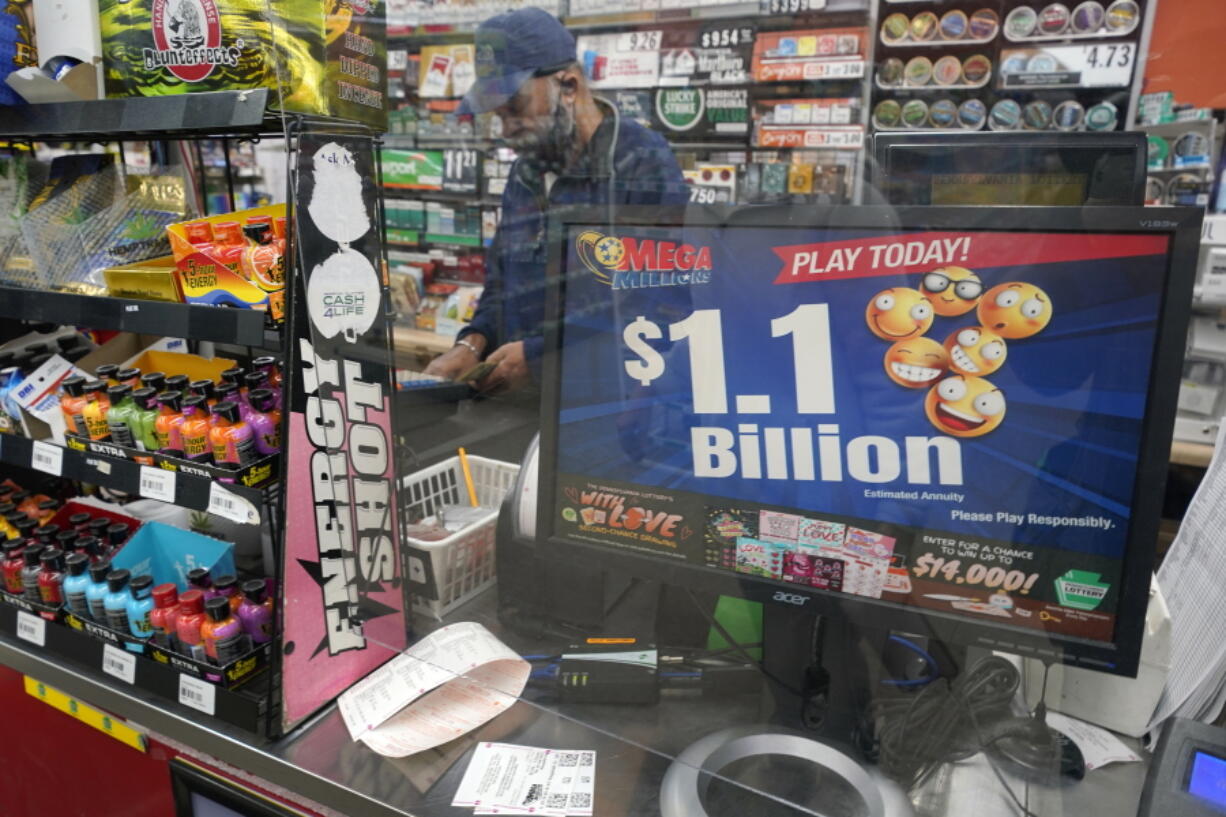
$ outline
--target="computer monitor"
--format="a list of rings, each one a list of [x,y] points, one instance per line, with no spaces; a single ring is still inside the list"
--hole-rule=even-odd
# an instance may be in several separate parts
[[[887,203],[898,205],[1082,206],[1087,205],[1144,205],[1147,145],[1144,132],[1106,132],[1102,133],[962,132],[911,133],[879,133],[873,137],[872,183]]]
[[[1200,215],[1191,210],[1127,208],[741,208],[645,208],[580,210],[553,215],[536,542],[543,557],[906,632],[923,632],[950,644],[977,645],[1123,675],[1136,675],[1189,308]]]

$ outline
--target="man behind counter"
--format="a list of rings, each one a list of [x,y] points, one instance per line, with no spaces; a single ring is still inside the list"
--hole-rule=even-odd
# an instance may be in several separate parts
[[[471,324],[460,332],[455,346],[431,362],[425,372],[453,379],[484,359],[496,366],[477,385],[483,392],[494,393],[540,383],[546,284],[546,215],[551,208],[569,205],[628,205],[683,204],[688,201],[687,187],[666,139],[633,121],[619,117],[611,103],[593,95],[576,57],[575,39],[555,17],[537,8],[525,8],[488,19],[476,30],[476,81],[460,105],[460,114],[495,112],[502,122],[502,139],[518,153],[502,198],[501,221],[487,258],[487,280]]]

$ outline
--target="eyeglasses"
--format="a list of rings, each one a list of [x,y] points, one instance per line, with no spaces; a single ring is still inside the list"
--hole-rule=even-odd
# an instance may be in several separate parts
[[[980,297],[983,291],[983,286],[981,282],[975,280],[965,279],[955,282],[945,275],[937,272],[933,272],[925,275],[922,280],[922,286],[924,290],[934,293],[945,292],[953,283],[954,287],[954,294],[961,299],[970,301]]]
[[[500,115],[504,114],[508,116],[519,117],[523,115],[530,104],[532,94],[533,80],[554,76],[566,68],[567,64],[559,66],[539,69],[527,80],[522,83],[519,89],[496,110]]]

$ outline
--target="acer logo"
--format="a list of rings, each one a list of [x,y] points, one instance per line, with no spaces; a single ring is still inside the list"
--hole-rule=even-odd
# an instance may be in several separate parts
[[[774,601],[786,603],[798,606],[802,606],[806,604],[810,597],[801,594],[791,593],[784,591],[776,591],[773,597]]]

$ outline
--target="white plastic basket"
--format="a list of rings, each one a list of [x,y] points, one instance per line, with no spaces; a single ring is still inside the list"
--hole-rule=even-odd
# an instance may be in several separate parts
[[[409,579],[413,610],[438,619],[491,585],[495,579],[495,531],[499,508],[506,494],[513,488],[520,465],[469,455],[468,460],[479,505],[489,512],[479,520],[442,540],[425,541],[403,536],[406,542],[413,550],[409,551],[407,575]],[[400,519],[406,522],[432,516],[446,505],[469,506],[469,498],[459,457],[455,456],[402,479]]]

